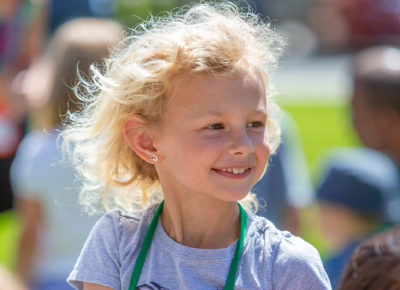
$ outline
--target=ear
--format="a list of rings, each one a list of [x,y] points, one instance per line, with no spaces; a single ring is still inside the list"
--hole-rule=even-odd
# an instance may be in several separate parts
[[[149,163],[154,164],[158,163],[161,157],[157,155],[158,151],[154,144],[154,140],[150,130],[146,123],[141,117],[137,116],[132,116],[131,118],[127,119],[124,123],[123,131],[125,139],[128,144],[135,153],[145,161]],[[150,158],[155,155],[158,157],[156,158]]]

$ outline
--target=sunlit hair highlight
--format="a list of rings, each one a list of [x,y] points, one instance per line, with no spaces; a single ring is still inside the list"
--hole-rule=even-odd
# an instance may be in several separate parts
[[[268,120],[267,125],[271,138],[271,147],[274,151],[279,142],[278,109],[272,98],[272,87],[269,83],[268,74],[275,68],[277,59],[282,47],[282,40],[270,27],[249,11],[242,11],[229,1],[215,4],[199,4],[181,9],[162,17],[150,19],[131,31],[131,35],[125,38],[109,58],[105,60],[105,73],[93,66],[91,82],[83,80],[75,90],[80,99],[85,102],[85,109],[78,113],[71,114],[64,135],[66,148],[70,150],[85,184],[82,190],[82,202],[88,206],[101,202],[103,194],[106,207],[121,207],[127,210],[144,207],[151,202],[162,199],[158,177],[154,166],[141,159],[126,143],[123,133],[124,122],[134,115],[140,116],[148,126],[157,126],[162,116],[167,91],[176,77],[204,73],[212,75],[233,78],[251,69],[257,72],[263,77],[268,97]],[[248,210],[255,211],[257,206],[253,195],[249,194],[242,203]]]

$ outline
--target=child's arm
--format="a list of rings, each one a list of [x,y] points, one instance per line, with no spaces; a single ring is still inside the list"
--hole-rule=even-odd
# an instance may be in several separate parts
[[[16,271],[18,276],[26,285],[30,285],[33,268],[35,264],[35,255],[37,250],[38,236],[41,226],[43,226],[43,218],[42,207],[39,201],[33,197],[32,199],[26,198],[16,198],[16,210],[22,225],[22,229],[18,244],[17,260]]]
[[[113,290],[113,289],[102,285],[90,283],[84,283],[84,290]]]

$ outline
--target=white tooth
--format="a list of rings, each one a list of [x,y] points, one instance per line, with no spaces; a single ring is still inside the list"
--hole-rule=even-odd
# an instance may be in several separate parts
[[[246,168],[239,168],[241,169],[236,169],[236,173],[243,173],[248,169]]]
[[[229,172],[235,174],[243,173],[249,168],[225,168],[227,169],[222,169],[222,171],[227,172]]]

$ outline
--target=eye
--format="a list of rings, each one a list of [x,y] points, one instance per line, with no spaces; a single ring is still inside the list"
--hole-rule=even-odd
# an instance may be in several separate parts
[[[265,124],[263,122],[257,121],[255,121],[250,123],[249,122],[248,127],[255,128],[260,128],[265,127]]]
[[[207,129],[216,130],[220,130],[224,129],[224,128],[223,124],[217,123],[215,124],[213,124],[206,127]]]

